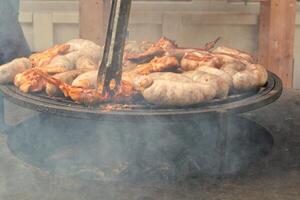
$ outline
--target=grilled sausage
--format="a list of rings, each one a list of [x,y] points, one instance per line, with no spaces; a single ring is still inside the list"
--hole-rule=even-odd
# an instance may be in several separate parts
[[[92,89],[96,88],[97,84],[97,77],[98,71],[96,70],[92,70],[94,71],[89,71],[84,73],[80,75],[72,82],[72,86],[75,86],[87,89]]]
[[[253,64],[248,66],[247,66],[245,70],[238,72],[233,76],[233,85],[236,90],[241,91],[246,91],[260,87],[264,86],[267,82],[268,78],[268,73],[266,69],[262,66],[258,64]]]
[[[210,67],[208,67],[204,66],[206,67],[201,67],[196,70],[199,71],[200,71],[215,75],[221,77],[231,88],[232,84],[232,77],[230,75],[223,71],[222,70]]]
[[[219,98],[224,98],[228,96],[230,88],[230,86],[227,81],[226,81],[222,78],[219,76],[212,74],[207,73],[202,71],[190,71],[192,72],[187,72],[183,74],[191,78],[193,81],[210,85],[216,90],[216,97]]]
[[[208,84],[196,82],[183,75],[172,73],[166,74],[164,73],[158,74],[153,75],[138,77],[135,81],[134,85],[137,90],[140,90],[145,100],[151,103],[158,105],[170,106],[179,105],[179,106],[190,105],[200,103],[209,100],[213,99],[216,95],[216,91],[214,87]]]

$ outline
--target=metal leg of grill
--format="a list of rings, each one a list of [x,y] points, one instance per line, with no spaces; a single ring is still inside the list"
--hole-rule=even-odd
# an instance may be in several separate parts
[[[224,112],[223,112],[218,115],[218,132],[217,149],[218,147],[217,151],[219,154],[219,162],[220,160],[219,167],[219,178],[222,179],[223,179],[225,174],[226,168],[226,163],[227,149],[228,131],[228,127],[229,119],[228,121],[229,116]]]

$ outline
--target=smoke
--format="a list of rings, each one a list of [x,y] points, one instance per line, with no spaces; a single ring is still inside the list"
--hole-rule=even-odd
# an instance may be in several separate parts
[[[253,127],[248,121],[235,118],[228,118],[225,127],[220,127],[219,119],[215,118],[201,119],[197,117],[178,119],[152,117],[139,119],[121,118],[112,119],[86,120],[40,115],[40,116],[18,126],[8,133],[8,146],[14,154],[26,162],[52,174],[61,177],[104,182],[142,182],[149,181],[172,182],[195,176],[209,176],[234,175],[245,169],[260,156],[268,152],[271,147],[270,139],[263,128],[258,128],[252,134]],[[226,138],[224,128],[228,130]]]

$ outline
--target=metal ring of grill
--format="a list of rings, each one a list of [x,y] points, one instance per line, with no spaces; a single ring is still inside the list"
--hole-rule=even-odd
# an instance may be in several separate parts
[[[0,90],[8,100],[20,106],[39,111],[40,112],[46,112],[52,114],[75,118],[84,118],[91,119],[93,118],[125,116],[129,117],[154,116],[185,116],[197,114],[198,115],[211,115],[221,113],[228,113],[228,114],[245,112],[259,108],[269,104],[279,98],[282,92],[282,83],[279,77],[269,71],[269,76],[268,83],[258,91],[245,93],[243,94],[232,95],[225,99],[215,99],[205,103],[198,104],[198,105],[178,107],[160,107],[142,102],[134,104],[123,105],[121,104],[110,104],[108,103],[102,104],[96,107],[88,107],[74,103],[70,100],[63,98],[52,98],[43,93],[35,94],[27,94],[20,91],[14,85],[1,85]],[[112,105],[112,109],[108,109],[106,108],[111,105]]]

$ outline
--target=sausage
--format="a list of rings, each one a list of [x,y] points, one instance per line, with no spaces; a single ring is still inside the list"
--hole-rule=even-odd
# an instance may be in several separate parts
[[[227,63],[223,65],[220,69],[224,71],[232,77],[232,76],[238,72],[246,69],[246,65],[245,65],[241,62],[229,62],[231,63]]]
[[[231,88],[232,84],[232,77],[230,75],[223,71],[219,69],[208,67],[201,67],[196,70],[199,71],[200,71],[215,75],[220,76]]]
[[[193,81],[210,85],[216,90],[216,97],[219,98],[224,98],[228,96],[230,90],[230,86],[227,81],[226,81],[222,78],[219,76],[212,74],[207,73],[202,71],[193,71],[191,72],[183,73],[187,76],[191,78],[192,78]]]
[[[86,71],[87,70],[71,70],[66,72],[55,74],[53,77],[57,79],[62,81],[67,84],[71,84],[75,78]],[[50,96],[63,96],[63,94],[60,89],[56,86],[50,83],[47,83],[46,86],[46,93]]]
[[[236,90],[241,91],[246,91],[254,89],[260,87],[264,86],[267,82],[268,78],[268,73],[266,69],[262,66],[258,64],[254,64],[247,66],[245,70],[238,72],[233,76],[233,85]]]
[[[93,61],[90,57],[85,56],[81,56],[76,62],[76,69],[87,69],[94,70],[98,68],[98,64]]]
[[[209,100],[213,99],[215,95],[215,90],[210,86],[206,84],[190,83],[184,82],[180,82],[164,80],[154,80],[152,84],[142,92],[143,97],[149,102],[154,104],[161,105],[173,106],[178,105],[180,106],[196,104]]]
[[[1,66],[0,67],[0,84],[12,83],[13,82],[16,75],[23,72],[27,69],[31,68],[32,66],[32,65],[29,59],[25,58],[17,58],[10,62]]]
[[[72,86],[80,87],[82,88],[89,89],[93,89],[97,87],[97,76],[98,72],[97,70],[93,70],[84,73],[80,75],[72,82]]]
[[[186,76],[180,74],[170,73],[156,73],[146,76],[142,76],[137,78],[134,83],[134,87],[141,92],[145,100],[149,102],[157,105],[172,106],[178,105],[180,106],[196,104],[209,100],[213,99],[216,95],[216,91],[214,87],[208,84],[203,83],[195,82]]]

